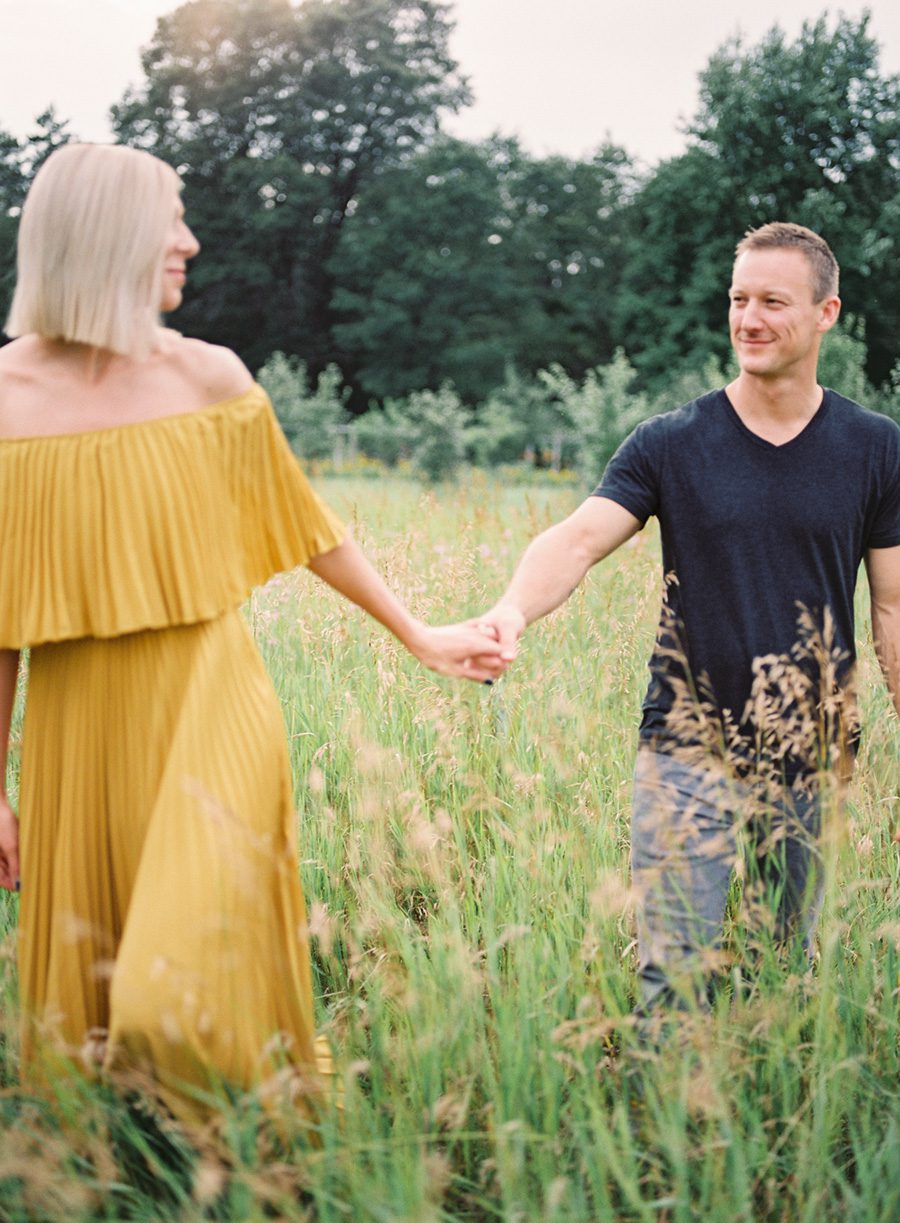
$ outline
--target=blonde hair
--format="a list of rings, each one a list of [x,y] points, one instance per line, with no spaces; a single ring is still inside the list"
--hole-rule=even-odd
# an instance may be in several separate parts
[[[799,250],[806,258],[811,268],[813,300],[816,304],[839,293],[839,268],[836,258],[827,243],[821,236],[805,226],[789,222],[772,222],[755,229],[748,230],[737,246],[735,252],[736,259],[749,250],[789,248]]]
[[[79,343],[139,358],[149,355],[157,343],[165,241],[173,218],[173,194],[182,188],[176,171],[149,153],[124,146],[73,144],[55,150],[36,174],[22,209],[18,239],[18,270],[16,287],[6,326],[10,338],[33,332],[47,338]]]

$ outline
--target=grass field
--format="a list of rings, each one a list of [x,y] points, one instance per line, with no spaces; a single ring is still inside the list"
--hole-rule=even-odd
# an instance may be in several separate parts
[[[320,1020],[336,1051],[346,1100],[323,1117],[318,1145],[268,1134],[250,1107],[235,1107],[220,1138],[197,1151],[100,1087],[62,1081],[51,1103],[16,1086],[14,899],[0,901],[2,1032],[0,1062],[0,1219],[11,1220],[227,1219],[428,1220],[893,1220],[900,1217],[900,1081],[898,853],[892,838],[900,805],[900,743],[872,656],[861,592],[862,692],[867,733],[846,816],[826,839],[831,868],[815,968],[806,980],[762,954],[753,979],[740,971],[752,953],[739,922],[728,920],[729,967],[711,1015],[683,1016],[667,1043],[651,1055],[633,1031],[634,947],[628,880],[628,810],[637,718],[660,586],[657,538],[651,529],[594,573],[564,608],[530,631],[515,669],[494,689],[440,680],[418,668],[382,631],[303,573],[280,578],[255,598],[249,614],[283,703],[295,773],[302,876],[310,909]],[[575,506],[572,488],[502,487],[474,475],[458,486],[430,491],[400,480],[329,481],[325,493],[416,613],[436,621],[478,612],[496,597],[528,537]]]

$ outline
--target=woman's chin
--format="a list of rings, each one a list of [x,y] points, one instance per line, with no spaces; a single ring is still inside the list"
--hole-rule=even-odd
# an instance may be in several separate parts
[[[182,301],[182,296],[180,292],[178,293],[169,293],[164,295],[159,308],[161,314],[166,314],[178,309]]]

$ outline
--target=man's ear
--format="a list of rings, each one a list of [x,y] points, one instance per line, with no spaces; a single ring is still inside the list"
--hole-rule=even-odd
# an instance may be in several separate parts
[[[841,301],[838,296],[834,295],[825,299],[820,305],[820,314],[817,326],[817,329],[823,334],[830,330],[837,321],[840,313],[841,305]]]

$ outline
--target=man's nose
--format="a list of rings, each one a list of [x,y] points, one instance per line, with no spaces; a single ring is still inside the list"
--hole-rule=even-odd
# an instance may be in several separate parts
[[[756,330],[762,325],[761,311],[759,305],[752,300],[748,300],[744,306],[741,316],[741,326],[743,330]]]

